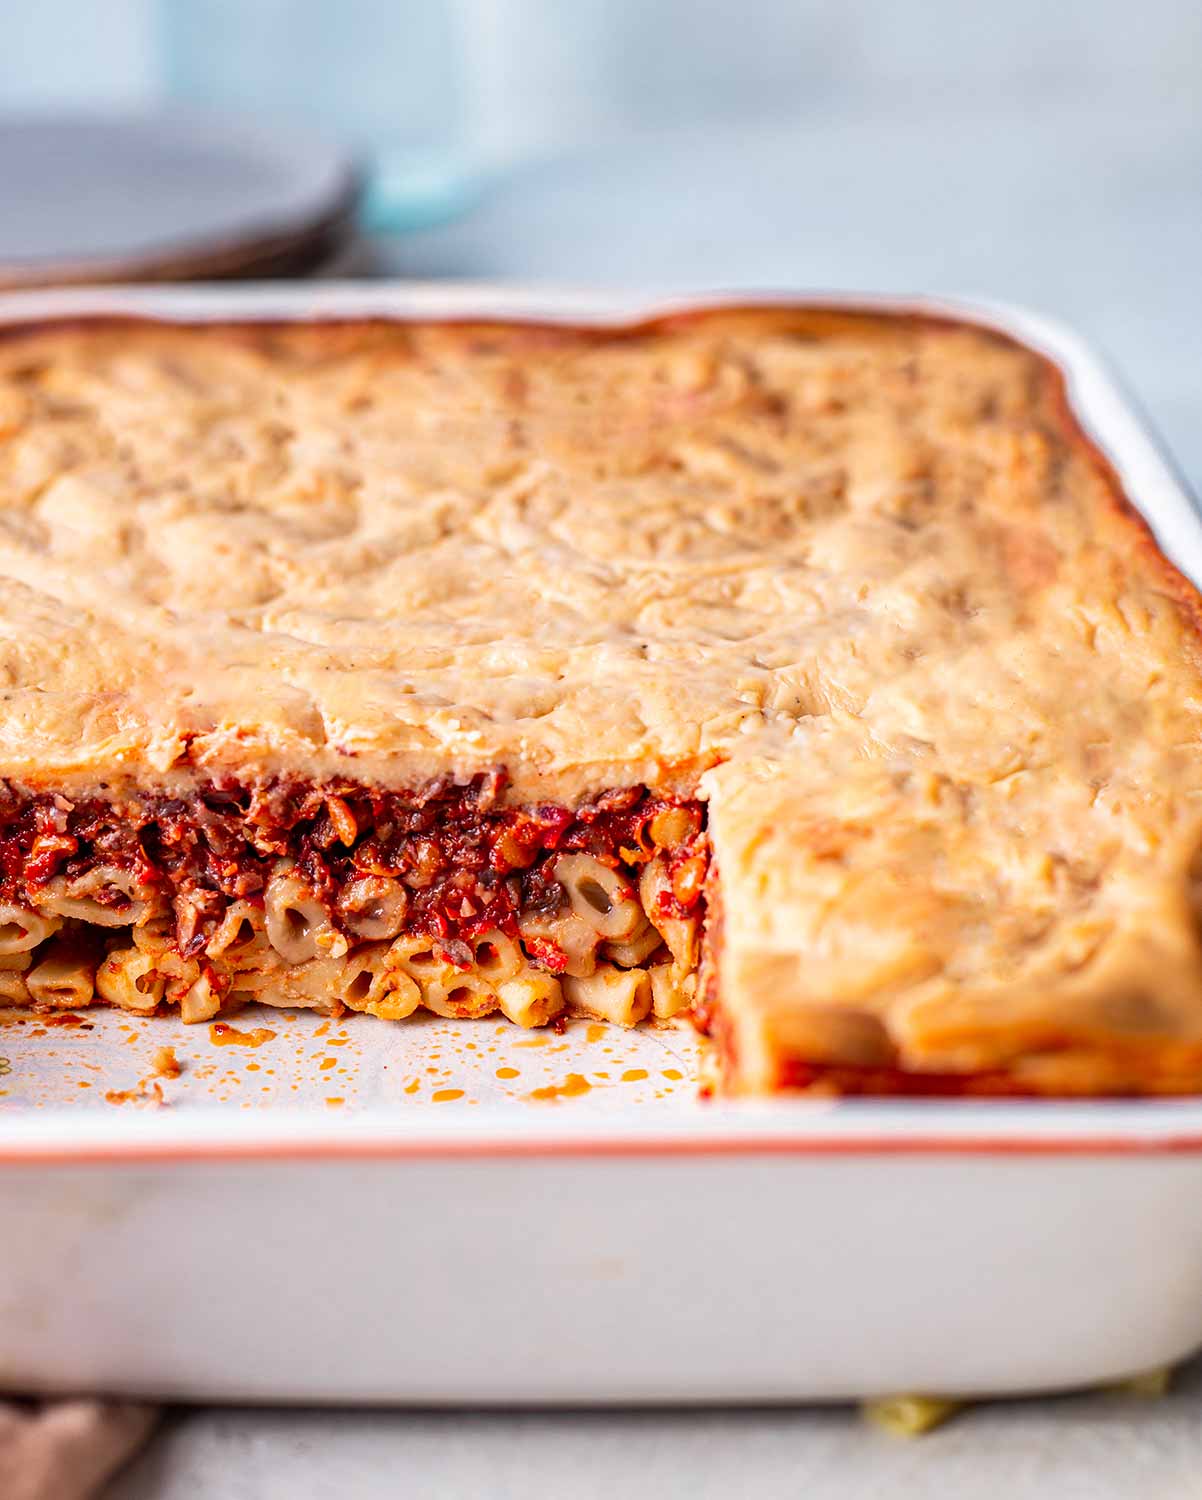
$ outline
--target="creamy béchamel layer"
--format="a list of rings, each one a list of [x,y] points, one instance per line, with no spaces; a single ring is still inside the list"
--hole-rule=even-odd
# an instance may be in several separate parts
[[[1178,1092],[1202,1089],[1201,776],[1198,595],[1167,562],[1070,416],[1059,374],[1033,351],[969,325],[824,308],[702,312],[623,330],[472,324],[167,325],[124,321],[9,330],[0,340],[0,992],[10,1004],[78,1007],[94,1000],[204,1019],[245,1001],[352,1008],[399,1020],[419,1007],[541,1024],[568,1008],[624,1022],[692,1010],[716,1037],[731,1090],[1057,1093]]]

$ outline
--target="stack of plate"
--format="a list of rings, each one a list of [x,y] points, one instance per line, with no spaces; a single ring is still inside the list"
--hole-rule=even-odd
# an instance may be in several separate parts
[[[0,289],[95,282],[204,280],[295,275],[315,269],[347,244],[362,183],[353,162],[324,142],[211,119],[166,114],[140,117],[0,118]]]

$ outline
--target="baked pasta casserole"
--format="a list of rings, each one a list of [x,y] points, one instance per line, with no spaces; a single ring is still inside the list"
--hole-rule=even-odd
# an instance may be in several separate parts
[[[404,1019],[418,1010],[539,1026],[569,1010],[624,1024],[689,1014],[712,1035],[729,1091],[1072,1094],[1185,1092],[1202,1089],[1202,686],[1198,595],[1164,558],[1071,416],[1059,373],[1036,353],[971,324],[805,307],[708,311],[623,329],[403,323],[187,326],[125,320],[11,329],[0,338],[0,990],[5,1005],[76,1009],[96,1002],[201,1021],[249,1001]]]

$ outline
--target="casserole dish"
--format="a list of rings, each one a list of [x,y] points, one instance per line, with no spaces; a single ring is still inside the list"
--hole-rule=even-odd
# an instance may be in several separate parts
[[[564,1036],[523,1037],[446,1020],[374,1033],[290,1013],[201,1031],[91,1011],[61,1027],[14,1015],[4,1030],[2,1153],[11,1226],[2,1380],[14,1388],[96,1388],[212,1398],[440,1402],[825,1398],[917,1389],[950,1393],[1047,1388],[1121,1377],[1180,1356],[1199,1339],[1191,1296],[1199,1227],[1188,1207],[1201,1115],[1194,1104],[844,1103],[698,1104],[689,1097],[696,1045],[685,1031],[617,1033],[574,1020]],[[619,324],[664,311],[664,305],[491,290],[366,287],[243,292],[100,292],[13,298],[2,309],[9,322],[127,314],[178,320],[501,317]],[[1197,524],[1185,494],[1096,361],[1068,334],[1017,311],[888,300],[879,311],[974,320],[1032,344],[1062,368],[1078,418],[1109,457],[1172,560],[1197,577]]]

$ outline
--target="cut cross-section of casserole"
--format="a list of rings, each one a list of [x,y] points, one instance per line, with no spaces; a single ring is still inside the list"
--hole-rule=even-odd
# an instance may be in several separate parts
[[[10,330],[0,340],[0,996],[7,1004],[75,1008],[95,1001],[203,1020],[244,1002],[351,1009],[398,1021],[419,1009],[540,1025],[569,1009],[625,1023],[691,1010],[715,1035],[731,1090],[1077,1093],[1202,1090],[1202,741],[1198,595],[1165,559],[1070,415],[1059,373],[1035,353],[971,325],[830,309],[780,308],[693,314],[625,330],[389,323],[199,326],[104,321]]]

